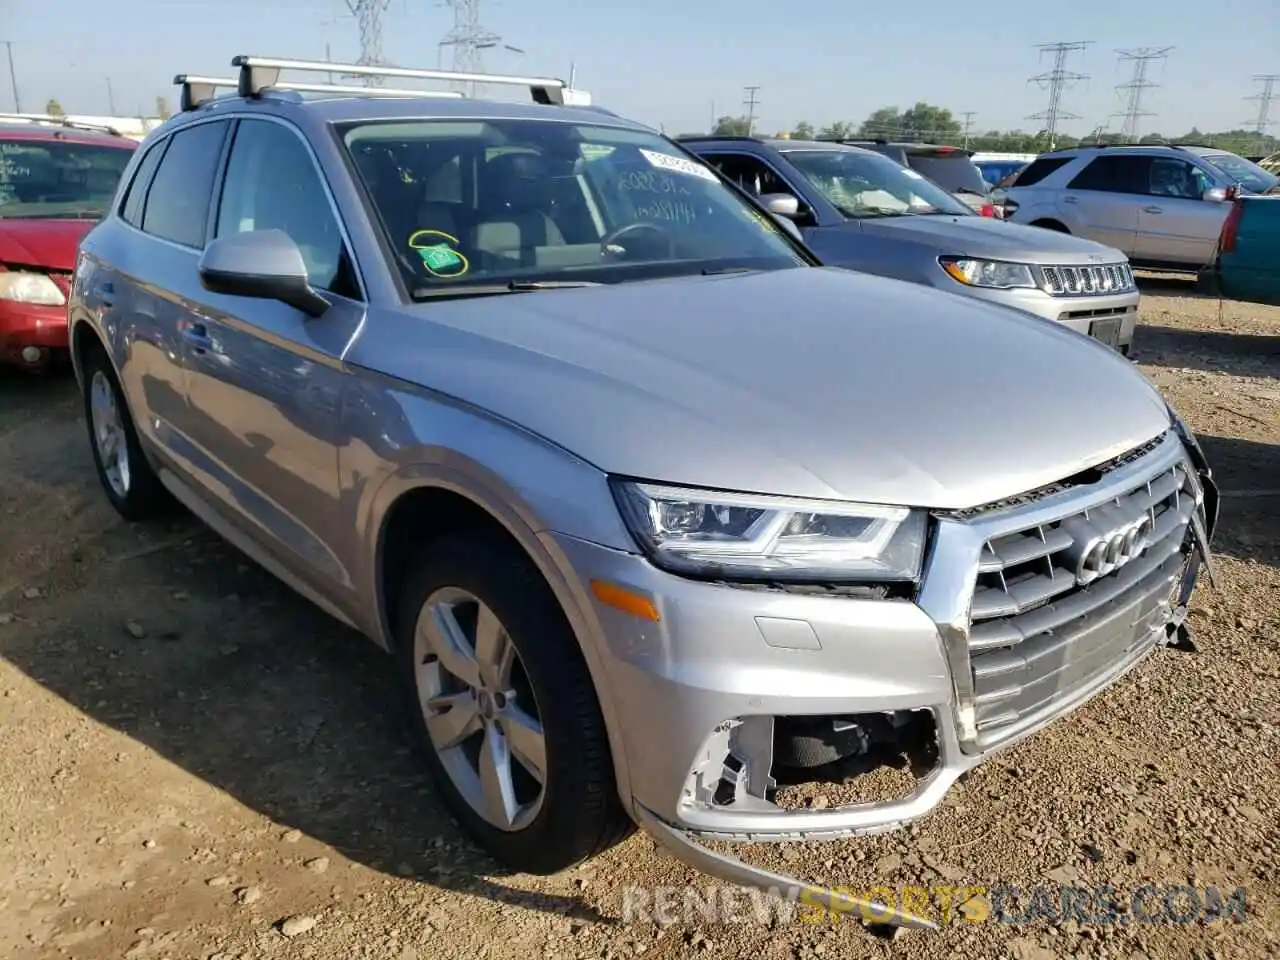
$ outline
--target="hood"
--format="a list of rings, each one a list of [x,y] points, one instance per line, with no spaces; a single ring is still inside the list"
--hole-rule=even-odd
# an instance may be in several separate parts
[[[901,216],[856,220],[864,234],[931,246],[940,255],[963,255],[1028,263],[1063,265],[1082,265],[1125,262],[1126,258],[1120,251],[1089,240],[1042,228],[1022,225],[994,218],[963,216]]]
[[[85,235],[96,225],[97,221],[81,219],[0,219],[0,263],[39,267],[55,271],[72,272],[75,267],[78,245]]]
[[[467,401],[548,439],[609,473],[707,488],[945,508],[976,505],[1048,484],[1131,449],[1169,429],[1168,410],[1155,388],[1120,355],[1072,331],[1011,309],[898,281],[832,268],[798,268],[771,272],[431,302],[394,312],[366,325],[347,360]]]

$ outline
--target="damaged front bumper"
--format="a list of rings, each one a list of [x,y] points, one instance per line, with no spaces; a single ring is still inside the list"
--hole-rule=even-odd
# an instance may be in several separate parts
[[[557,546],[584,583],[601,580],[650,599],[659,618],[645,621],[602,603],[595,609],[613,713],[620,721],[632,817],[645,831],[687,865],[724,881],[767,891],[801,891],[806,903],[885,924],[935,929],[934,921],[895,904],[872,901],[763,869],[709,848],[703,841],[758,842],[830,840],[895,831],[933,811],[966,772],[1075,709],[1124,675],[1159,647],[1177,643],[1216,518],[1216,492],[1209,474],[1173,432],[1096,480],[981,517],[940,518],[920,595],[909,601],[690,581],[661,572],[636,555],[557,535]],[[969,611],[991,569],[990,550],[1028,553],[1023,539],[1032,531],[1046,544],[1037,563],[1048,563],[1051,586],[1058,557],[1049,553],[1059,525],[1079,516],[1124,519],[1125,510],[1153,516],[1152,546],[1091,593],[1078,587],[982,624],[984,629],[1022,630],[1023,661],[980,638]],[[881,729],[880,753],[889,757],[897,746],[914,775],[898,796],[789,809],[781,803],[776,764],[783,737],[796,718],[829,720],[832,729]],[[996,574],[1014,602],[1034,576],[1008,564]],[[1054,614],[1077,619],[1032,635],[1031,622]],[[988,677],[1017,668],[1025,674],[1011,687]],[[1055,674],[1032,662],[1033,655],[1055,660]],[[1058,663],[1063,649],[1077,650],[1079,663]]]

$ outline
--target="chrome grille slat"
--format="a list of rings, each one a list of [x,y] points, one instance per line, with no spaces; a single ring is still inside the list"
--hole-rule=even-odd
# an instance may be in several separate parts
[[[1043,289],[1052,296],[1091,296],[1119,294],[1132,292],[1136,287],[1129,263],[1114,263],[1094,265],[1055,265],[1042,267]]]
[[[1188,464],[1166,447],[1142,451],[1132,463],[1130,480],[1101,501],[1047,516],[1045,522],[989,538],[979,555],[977,580],[970,598],[967,638],[969,685],[977,743],[984,748],[1013,735],[1058,702],[1124,671],[1154,645],[1171,612],[1171,594],[1185,564],[1190,522],[1198,503]],[[1062,282],[1087,289],[1089,279],[1062,275]],[[1116,531],[1139,530],[1125,543]],[[1110,551],[1088,552],[1097,545],[1110,543]]]
[[[1051,575],[1042,574],[1016,584],[1004,592],[993,587],[981,588],[975,592],[970,617],[974,625],[971,635],[985,625],[981,621],[1002,617],[1034,613],[1047,600],[1076,586],[1071,571],[1056,565]],[[1156,518],[1148,549],[1148,556],[1156,551],[1169,538],[1180,531],[1184,531],[1190,519],[1190,501],[1188,497],[1184,504],[1174,509],[1165,511]],[[1071,599],[1088,599],[1091,588],[1086,588]],[[1148,558],[1144,556],[1129,566],[1140,568]],[[1100,588],[1110,582],[1104,577],[1096,583]],[[1176,550],[1181,546],[1179,537],[1171,549]],[[1116,575],[1122,577],[1130,568],[1126,567]]]
[[[1058,696],[1075,688],[1127,658],[1149,649],[1154,644],[1153,635],[1168,615],[1160,603],[1175,583],[1180,565],[1171,558],[1146,580],[1144,591],[1121,598],[1089,618],[1066,638],[1043,637],[1030,661],[1023,655],[1020,662],[999,664],[1002,672],[989,678],[985,670],[975,680],[976,727],[990,737],[992,732],[1052,703]],[[1050,670],[1036,670],[1037,660],[1050,660]]]
[[[1060,530],[1046,530],[1037,527],[1036,532],[1015,534],[993,540],[985,547],[979,563],[980,572],[992,572],[1042,557],[1067,548],[1071,545],[1071,536]]]

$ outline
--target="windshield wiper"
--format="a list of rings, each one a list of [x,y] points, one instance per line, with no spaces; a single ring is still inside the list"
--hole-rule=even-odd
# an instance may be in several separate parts
[[[411,294],[413,300],[445,299],[457,297],[482,296],[564,289],[602,286],[599,282],[585,281],[525,281],[513,280],[503,283],[476,284],[417,288]]]

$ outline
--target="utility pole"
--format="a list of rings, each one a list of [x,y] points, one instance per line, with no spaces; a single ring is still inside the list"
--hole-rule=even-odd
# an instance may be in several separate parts
[[[106,89],[108,98],[109,110],[110,116],[115,117],[116,113],[112,84],[110,78],[106,77]]]
[[[1124,118],[1121,134],[1122,138],[1129,142],[1136,142],[1139,138],[1139,127],[1141,118],[1155,115],[1142,110],[1144,92],[1160,85],[1147,80],[1148,67],[1154,61],[1166,59],[1173,46],[1160,48],[1144,48],[1117,51],[1121,63],[1133,63],[1133,74],[1130,82],[1116,86],[1117,90],[1127,92],[1127,100],[1125,112],[1116,115]]]
[[[970,131],[972,123],[972,118],[976,115],[974,111],[966,111],[961,114],[964,118],[963,137],[963,148],[967,150],[969,148],[970,136]]]
[[[1087,80],[1089,76],[1065,70],[1068,54],[1086,49],[1093,41],[1077,41],[1037,45],[1041,58],[1048,53],[1054,54],[1054,65],[1051,71],[1031,77],[1028,82],[1035,82],[1050,93],[1047,109],[1027,118],[1043,120],[1042,128],[1047,137],[1049,150],[1055,149],[1059,121],[1080,118],[1061,109],[1062,93],[1066,88],[1081,80]]]
[[[1253,122],[1254,129],[1258,136],[1260,151],[1267,138],[1268,129],[1273,122],[1270,118],[1270,111],[1271,105],[1277,94],[1275,88],[1276,82],[1280,80],[1280,75],[1257,75],[1251,79],[1256,83],[1261,83],[1263,87],[1260,93],[1246,99],[1258,101],[1258,110]]]
[[[13,57],[11,41],[5,40],[0,42],[6,47],[8,67],[15,113],[21,113],[20,102]]]
[[[744,87],[745,96],[743,102],[747,109],[747,136],[753,135],[753,127],[756,107],[758,106],[757,94],[760,88],[758,85]]]

